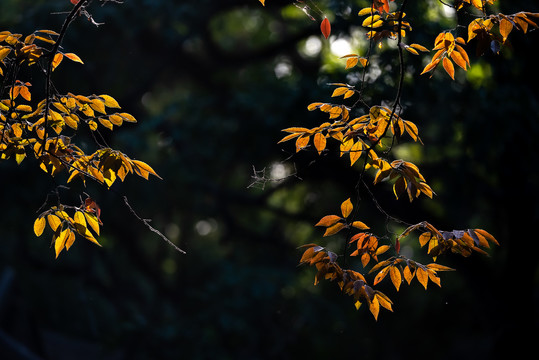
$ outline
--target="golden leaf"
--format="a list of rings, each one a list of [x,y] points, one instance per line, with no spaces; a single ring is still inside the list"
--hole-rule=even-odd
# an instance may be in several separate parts
[[[323,226],[328,227],[333,225],[342,219],[342,218],[336,215],[327,215],[323,217],[315,226]]]
[[[262,5],[265,6],[265,0],[259,0]]]
[[[333,92],[331,96],[333,97],[340,96],[347,92],[350,89],[347,87],[337,87]]]
[[[303,149],[307,146],[310,140],[310,136],[300,136],[296,141],[295,146],[296,144],[296,152],[298,152]]]
[[[402,278],[400,270],[395,266],[391,266],[390,269],[390,278],[393,284],[397,291],[399,291],[400,286],[402,282]]]
[[[352,68],[352,67],[356,66],[359,61],[359,58],[357,57],[351,57],[347,59],[346,63],[345,70],[348,69]]]
[[[117,101],[112,97],[108,95],[103,94],[98,96],[105,101],[104,102],[105,106],[109,107],[110,108],[120,108],[120,107]]]
[[[63,59],[63,55],[60,53],[56,53],[54,56],[52,63],[52,70],[54,71],[56,67],[60,64]]]
[[[56,237],[55,244],[55,248],[56,258],[58,257],[60,252],[62,251],[64,247],[69,234],[68,233],[69,229],[65,229]]]
[[[84,217],[86,218],[87,223],[98,236],[100,233],[99,222],[96,215],[85,211],[84,213]]]
[[[360,221],[354,221],[352,224],[353,227],[362,230],[369,229],[369,227],[367,225]]]
[[[82,211],[76,211],[74,215],[74,220],[75,226],[79,233],[84,234],[86,231],[87,226],[85,217]]]
[[[375,320],[377,320],[379,312],[379,303],[377,297],[376,297],[371,301],[369,303],[369,309],[373,316],[374,316]]]
[[[125,121],[135,123],[138,121],[130,114],[128,113],[120,113],[117,115],[120,115],[124,120]]]
[[[423,52],[429,52],[429,50],[425,47],[419,44],[413,43],[415,44],[411,44],[410,47]]]
[[[415,272],[412,272],[409,266],[407,266],[403,269],[403,273],[404,277],[408,284],[410,284],[412,280],[415,275]]]
[[[387,266],[381,270],[376,276],[374,280],[373,285],[376,285],[383,280],[388,273],[391,267],[392,266]]]
[[[73,244],[75,240],[75,234],[73,231],[69,230],[68,231],[68,236],[66,240],[65,245],[66,250],[70,250],[69,249]]]
[[[35,220],[33,228],[35,235],[39,237],[40,236],[41,236],[43,232],[46,225],[46,219],[43,217],[39,217]]]
[[[51,214],[47,215],[47,221],[52,230],[55,231],[61,225],[61,221],[59,217],[55,215]]]
[[[423,267],[418,267],[416,271],[416,276],[419,282],[423,285],[426,290],[427,288],[427,286],[429,277],[427,271],[422,268]]]
[[[455,72],[453,64],[447,57],[444,57],[443,62],[443,66],[446,71],[450,76],[454,81],[454,74]]]
[[[350,198],[346,199],[341,205],[341,211],[344,218],[347,218],[351,213],[353,209],[353,206],[350,200]]]
[[[91,108],[96,111],[103,114],[106,114],[106,111],[104,101],[100,99],[96,98],[97,99],[92,99],[90,105]]]
[[[513,24],[508,20],[504,18],[503,20],[502,18],[499,24],[499,31],[503,38],[503,40],[504,44],[506,40],[513,28]]]
[[[159,178],[160,179],[162,179],[153,169],[151,166],[141,161],[137,160],[131,160],[133,165],[135,165],[135,171],[141,176],[147,179],[148,179],[148,177],[147,173],[151,174]],[[139,169],[140,173],[136,170]]]
[[[459,51],[453,51],[450,56],[451,56],[451,59],[459,66],[463,69],[466,70],[467,63],[465,59],[464,59]]]
[[[83,62],[80,58],[80,57],[73,53],[65,53],[64,56],[71,60],[75,62],[79,62],[79,63],[83,64]]]
[[[351,166],[361,157],[363,148],[363,142],[361,141],[356,141],[358,142],[354,143],[349,152],[350,158]]]
[[[316,133],[313,138],[314,147],[317,149],[319,156],[325,148],[326,146],[326,137],[321,133]]]
[[[323,236],[325,237],[333,235],[337,233],[345,227],[345,224],[339,222],[329,227],[328,226]]]

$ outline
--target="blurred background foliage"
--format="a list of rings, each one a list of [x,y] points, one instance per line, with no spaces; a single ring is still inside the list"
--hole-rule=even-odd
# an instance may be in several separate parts
[[[140,123],[105,133],[111,146],[152,165],[164,180],[129,178],[108,192],[91,185],[87,190],[103,208],[102,249],[80,239],[56,261],[46,237],[35,238],[31,227],[37,211],[56,183],[44,174],[36,174],[31,159],[16,167],[13,160],[2,162],[2,250],[0,254],[0,349],[7,359],[238,359],[367,358],[491,358],[503,349],[523,350],[538,332],[537,199],[538,172],[534,163],[539,132],[536,49],[539,40],[537,31],[510,34],[514,48],[505,48],[499,56],[473,57],[469,72],[458,71],[455,83],[439,70],[431,79],[418,75],[427,58],[408,56],[403,117],[417,123],[425,146],[404,143],[395,148],[395,155],[416,162],[438,196],[433,200],[395,201],[387,184],[373,189],[381,205],[392,214],[409,222],[429,221],[441,229],[485,228],[497,237],[502,246],[491,251],[491,256],[446,257],[439,261],[459,271],[442,274],[442,289],[431,284],[427,292],[416,282],[396,293],[387,280],[379,287],[395,301],[394,313],[383,312],[376,323],[367,309],[355,310],[352,300],[341,294],[332,282],[313,286],[314,269],[296,267],[303,243],[320,242],[340,251],[339,239],[321,239],[322,231],[312,227],[323,215],[337,212],[341,201],[354,196],[358,172],[332,151],[320,157],[313,152],[293,156],[293,144],[276,144],[284,127],[297,126],[313,127],[325,120],[324,114],[307,112],[306,106],[313,101],[330,101],[330,81],[359,84],[360,68],[345,72],[341,56],[351,52],[366,53],[368,44],[361,34],[357,11],[369,2],[357,0],[332,0],[315,2],[332,23],[333,35],[326,41],[319,32],[320,15],[313,11],[314,22],[288,0],[268,0],[265,8],[256,0],[187,1],[129,0],[122,5],[94,3],[90,10],[99,28],[82,17],[72,24],[62,46],[82,57],[86,65],[63,62],[52,78],[60,92],[113,95]],[[59,29],[70,6],[68,0],[3,0],[0,5],[0,28],[27,34],[36,29]],[[437,0],[408,2],[407,15],[415,30],[408,34],[409,40],[431,48],[435,34],[456,24]],[[395,49],[388,43],[375,53],[367,77],[366,99],[373,105],[393,100],[398,68]],[[376,210],[365,191],[361,190],[360,218],[378,233],[385,233],[384,217]],[[144,227],[124,205],[121,196],[126,194],[134,209],[188,253],[181,255]],[[500,12],[539,11],[535,1],[499,1]],[[39,84],[39,75],[36,71],[24,80]],[[420,256],[412,240],[402,246]],[[288,181],[274,181],[289,174]]]

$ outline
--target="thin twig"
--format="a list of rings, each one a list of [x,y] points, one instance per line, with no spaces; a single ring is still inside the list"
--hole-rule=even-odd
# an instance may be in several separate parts
[[[181,249],[176,245],[169,239],[159,231],[151,226],[148,219],[144,219],[140,217],[130,205],[126,196],[123,196],[123,198],[124,202],[132,214],[140,221],[152,232],[156,234],[160,237],[177,251],[183,254],[187,254],[186,253],[185,251]]]

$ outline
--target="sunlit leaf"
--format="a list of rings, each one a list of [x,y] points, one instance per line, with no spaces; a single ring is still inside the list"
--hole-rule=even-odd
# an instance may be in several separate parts
[[[54,231],[61,225],[61,221],[59,217],[55,215],[51,214],[47,215],[47,221],[51,229]]]
[[[135,170],[138,174],[146,179],[148,179],[148,173],[157,177],[160,179],[162,179],[153,169],[152,167],[144,162],[137,160],[131,160],[134,166],[135,166]]]
[[[322,151],[326,148],[326,137],[321,133],[316,133],[313,138],[313,143],[319,155],[323,152]]]
[[[455,72],[453,64],[447,57],[444,57],[443,62],[443,66],[446,71],[450,76],[454,81],[454,74]]]
[[[60,253],[64,248],[67,239],[69,235],[69,229],[65,229],[57,236],[54,244],[55,248],[56,257],[57,259]]]
[[[33,228],[35,235],[39,237],[40,236],[41,236],[43,232],[46,225],[46,221],[45,217],[39,217],[35,220]]]
[[[342,211],[343,218],[347,218],[351,213],[353,209],[353,206],[349,197],[348,199],[344,201],[341,205],[341,213]]]
[[[390,278],[393,284],[397,291],[399,291],[400,286],[402,282],[402,278],[400,270],[395,266],[391,266],[390,269]]]
[[[336,215],[327,215],[323,217],[315,226],[322,226],[326,227],[334,225],[336,223],[342,219],[342,218]]]
[[[52,63],[52,66],[53,72],[59,64],[60,64],[63,59],[63,54],[61,53],[56,53],[54,56]]]
[[[420,285],[421,283],[426,290],[427,288],[427,286],[429,277],[427,271],[420,267],[418,267],[416,271],[416,277],[420,283]]]
[[[78,55],[77,55],[73,53],[64,53],[64,56],[69,59],[75,62],[79,62],[79,63],[83,64],[83,62]]]
[[[333,235],[337,233],[345,227],[345,224],[340,222],[338,222],[331,226],[327,227],[327,228],[323,236],[325,237]]]

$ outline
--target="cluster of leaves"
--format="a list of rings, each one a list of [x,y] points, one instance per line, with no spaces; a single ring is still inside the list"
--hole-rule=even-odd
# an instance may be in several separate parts
[[[84,63],[76,54],[59,52],[62,34],[49,30],[38,30],[27,36],[4,31],[0,32],[0,75],[2,82],[0,93],[0,159],[5,160],[13,157],[18,165],[28,157],[34,158],[36,166],[53,177],[67,172],[66,184],[79,177],[85,186],[85,179],[90,179],[109,189],[117,179],[123,181],[128,174],[135,174],[146,179],[151,175],[158,176],[151,166],[142,161],[133,159],[119,151],[106,146],[100,131],[100,126],[111,131],[125,123],[135,123],[136,119],[130,114],[122,111],[117,101],[110,95],[91,95],[59,94],[51,85],[51,76],[65,58],[80,63]],[[47,222],[53,233],[53,242],[57,258],[62,249],[70,249],[76,234],[97,244],[97,240],[90,230],[99,236],[99,208],[93,199],[87,198],[79,208],[58,203],[39,215],[34,225],[36,235],[41,236]],[[32,90],[32,84],[18,78],[28,73],[20,71],[33,65],[39,67],[46,78],[46,88],[42,99],[36,100]],[[86,152],[74,140],[82,129],[86,129],[95,141],[96,151]],[[73,8],[71,15],[81,10],[82,2]],[[74,210],[73,216],[68,215],[68,210]]]
[[[352,258],[357,257],[364,271],[372,261],[373,265],[365,274],[351,269],[345,269],[339,263],[339,255],[326,248],[314,243],[300,246],[305,249],[299,263],[317,267],[314,283],[316,285],[322,280],[336,281],[339,287],[344,293],[354,297],[356,309],[366,302],[372,315],[377,319],[379,314],[380,306],[392,312],[392,302],[387,295],[372,288],[383,280],[388,274],[397,292],[405,281],[409,286],[414,278],[427,290],[429,280],[441,287],[441,282],[438,272],[454,270],[453,269],[435,262],[437,257],[447,252],[453,252],[467,257],[476,252],[485,253],[484,248],[489,248],[491,243],[499,245],[496,239],[489,233],[482,229],[475,229],[444,231],[439,230],[427,222],[423,222],[410,226],[398,236],[393,244],[384,243],[382,238],[372,233],[363,231],[370,229],[366,224],[352,217],[353,207],[351,200],[347,199],[341,205],[341,215],[325,215],[315,226],[325,227],[324,237],[335,235],[344,229],[347,233],[346,238],[348,246],[355,246],[354,250],[348,255]],[[414,231],[422,231],[418,238],[419,244],[423,247],[427,246],[427,254],[433,258],[433,263],[423,264],[400,253],[401,243],[406,238]],[[367,275],[373,275],[371,284],[366,280]],[[394,255],[387,255],[391,249]],[[380,256],[388,256],[383,261]]]
[[[369,105],[362,94],[363,84],[359,87],[344,83],[333,83],[332,98],[342,97],[343,102],[315,102],[306,107],[310,111],[318,110],[328,115],[328,120],[313,128],[299,127],[290,127],[283,130],[287,134],[278,143],[294,140],[296,152],[314,150],[319,156],[330,150],[329,141],[336,141],[340,156],[349,155],[350,165],[359,167],[359,183],[368,186],[362,179],[369,169],[373,170],[373,185],[390,182],[397,200],[405,193],[411,202],[422,194],[432,198],[435,194],[416,165],[407,160],[390,158],[393,145],[400,142],[406,133],[414,142],[422,143],[417,125],[412,121],[403,119],[401,101],[405,67],[404,50],[417,57],[424,53],[435,52],[419,75],[433,73],[440,63],[447,74],[455,81],[455,64],[467,72],[472,63],[466,49],[471,43],[476,42],[476,55],[480,56],[490,49],[494,54],[499,53],[501,46],[507,44],[509,35],[514,28],[526,33],[529,28],[537,28],[537,13],[521,12],[512,15],[498,14],[487,14],[487,6],[494,4],[496,0],[461,0],[450,4],[439,2],[444,6],[449,6],[457,12],[464,11],[474,19],[466,24],[458,23],[455,28],[442,31],[435,37],[433,50],[416,43],[406,44],[404,39],[413,27],[405,18],[406,0],[396,4],[398,11],[390,11],[390,2],[386,0],[373,0],[370,6],[359,11],[358,16],[365,16],[362,22],[370,47],[367,55],[351,54],[341,57],[346,60],[345,69],[351,69],[360,64],[363,72],[368,71],[372,46],[377,42],[381,49],[382,40],[396,42],[396,50],[400,71],[396,97],[391,106]],[[398,290],[403,282],[410,284],[414,277],[426,289],[429,280],[439,286],[441,282],[438,272],[453,270],[436,262],[439,256],[446,253],[452,253],[467,257],[476,252],[485,254],[491,243],[498,245],[498,241],[487,231],[480,229],[442,231],[425,221],[410,226],[398,236],[388,235],[379,236],[363,231],[369,229],[365,224],[351,216],[353,207],[350,198],[341,204],[341,215],[326,215],[315,225],[325,228],[324,237],[337,234],[346,228],[344,254],[339,255],[324,247],[314,243],[306,245],[300,263],[316,266],[315,285],[323,279],[337,282],[343,292],[354,297],[356,308],[366,301],[372,314],[377,318],[380,306],[392,311],[392,301],[384,294],[372,288],[379,283],[389,274],[394,287]],[[423,264],[400,253],[400,243],[412,233],[422,231],[418,238],[421,247],[426,247],[426,254],[434,259],[432,263]],[[363,269],[374,263],[368,273],[344,268],[348,258],[358,257]],[[460,28],[468,28],[467,40],[458,35]],[[373,274],[374,278],[370,284],[366,279],[366,274]],[[387,220],[396,219],[383,210]],[[369,189],[374,201],[379,205]],[[457,22],[463,18],[457,17]]]

